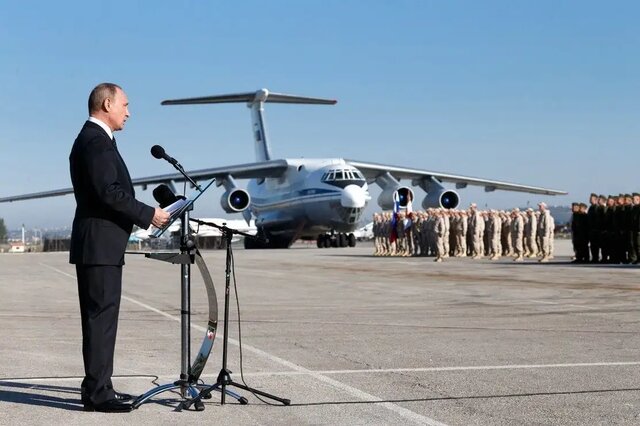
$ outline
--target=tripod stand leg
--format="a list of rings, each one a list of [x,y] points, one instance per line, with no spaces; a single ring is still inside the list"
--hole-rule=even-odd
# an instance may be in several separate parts
[[[211,398],[211,392],[214,391],[222,392],[220,383],[206,387],[200,393],[195,395],[192,399],[184,401],[181,406],[186,409],[189,409],[192,404],[195,404],[195,408],[198,412],[198,405],[203,405],[202,399],[207,399]],[[248,405],[248,400],[244,397],[232,391],[225,389],[224,393],[235,399],[242,405]]]
[[[254,394],[262,396],[279,402],[286,406],[290,405],[290,399],[282,398],[258,390],[247,386],[243,384],[238,383],[231,381],[228,385],[237,387],[248,391]]]

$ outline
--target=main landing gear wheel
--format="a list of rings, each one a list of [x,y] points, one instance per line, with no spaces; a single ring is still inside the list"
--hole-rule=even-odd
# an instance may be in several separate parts
[[[317,236],[316,244],[318,248],[323,248],[338,247],[342,248],[347,247],[356,247],[356,236],[352,233],[348,234],[342,233],[335,234],[333,233],[331,234],[321,234]]]

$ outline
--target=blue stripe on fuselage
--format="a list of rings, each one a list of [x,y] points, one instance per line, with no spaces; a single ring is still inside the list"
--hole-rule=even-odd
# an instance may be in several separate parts
[[[261,198],[253,197],[251,202],[254,206],[263,208],[267,206],[267,205],[286,202],[297,201],[304,199],[306,200],[334,195],[341,195],[341,191],[337,190],[318,188],[305,188],[305,189]]]

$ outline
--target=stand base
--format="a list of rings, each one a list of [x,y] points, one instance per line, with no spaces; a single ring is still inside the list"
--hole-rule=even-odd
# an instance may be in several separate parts
[[[222,369],[218,377],[216,384],[204,387],[197,396],[183,402],[183,408],[187,409],[194,404],[197,411],[198,410],[198,406],[203,404],[201,399],[207,399],[211,398],[211,392],[215,390],[221,392],[221,405],[225,404],[225,395],[229,395],[233,397],[243,405],[248,404],[248,400],[244,397],[240,397],[226,388],[229,386],[234,386],[241,389],[246,390],[254,394],[268,398],[281,403],[286,406],[290,405],[291,401],[288,399],[275,396],[233,381],[230,376],[231,372],[226,369]]]
[[[191,383],[180,380],[173,383],[163,385],[153,388],[136,398],[132,404],[132,408],[136,409],[153,397],[161,393],[179,389],[185,398],[187,393],[191,399],[184,400],[180,405],[182,409],[189,409],[193,404],[196,411],[203,411],[205,407],[201,399],[207,399],[211,398],[210,390],[218,390],[215,385],[199,384]],[[243,397],[229,390],[225,390],[226,394],[237,400],[240,404],[244,405],[249,402]],[[194,402],[193,400],[202,394],[204,389],[209,390],[208,396],[204,395]]]

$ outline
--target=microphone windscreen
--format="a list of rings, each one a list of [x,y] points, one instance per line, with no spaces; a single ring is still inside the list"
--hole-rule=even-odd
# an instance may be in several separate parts
[[[158,202],[160,207],[163,208],[168,206],[174,203],[177,199],[176,195],[173,192],[167,185],[161,184],[153,190],[153,195],[154,199]]]
[[[151,153],[154,158],[159,159],[163,158],[165,151],[160,145],[155,145],[151,148]]]

